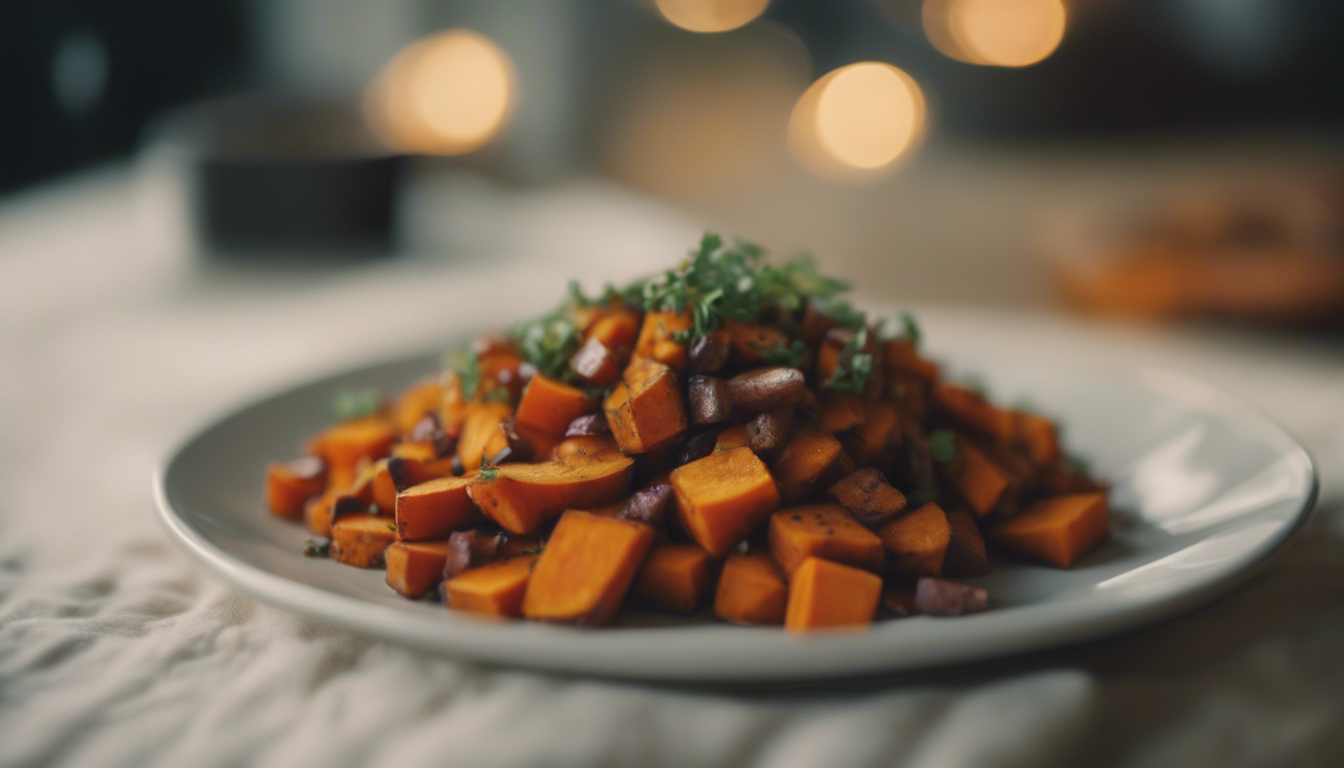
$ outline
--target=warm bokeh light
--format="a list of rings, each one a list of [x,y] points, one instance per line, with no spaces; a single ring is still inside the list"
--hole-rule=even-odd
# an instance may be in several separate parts
[[[973,64],[1007,67],[1025,67],[1039,62],[1050,56],[1059,46],[1065,31],[1067,15],[1063,0],[925,0],[923,7],[923,22],[928,39],[945,55]]]
[[[834,70],[812,84],[795,105],[789,124],[789,142],[796,156],[806,167],[824,176],[846,178],[864,178],[891,167],[908,152],[922,134],[926,119],[925,99],[917,83],[904,71],[883,62],[861,62]]]
[[[668,21],[677,26],[690,31],[708,33],[729,31],[743,26],[761,16],[769,4],[769,0],[655,0],[659,10]]]
[[[489,39],[470,30],[452,30],[418,41],[397,54],[370,87],[366,100],[366,113],[374,127],[397,148],[433,154],[456,155],[474,151],[489,142],[502,130],[512,110],[516,87],[512,64],[506,53]]]

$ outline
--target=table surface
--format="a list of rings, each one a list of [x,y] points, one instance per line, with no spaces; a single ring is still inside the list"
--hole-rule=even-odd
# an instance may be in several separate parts
[[[1210,379],[1267,410],[1309,446],[1323,470],[1320,509],[1299,541],[1263,575],[1198,610],[1143,630],[1064,649],[841,688],[762,691],[645,686],[484,668],[349,635],[261,605],[214,581],[170,543],[154,518],[148,479],[172,443],[200,420],[258,393],[337,368],[429,347],[454,330],[510,320],[527,307],[548,306],[572,273],[621,281],[663,265],[697,237],[703,218],[592,179],[519,190],[452,173],[421,189],[416,203],[434,243],[394,259],[309,268],[214,262],[195,255],[183,230],[181,187],[160,167],[102,168],[0,202],[0,576],[0,765],[529,765],[552,764],[756,766],[1344,765],[1344,552],[1344,359],[1336,342],[1215,329],[1139,329],[1070,320],[1041,307],[991,310],[938,306],[931,311],[997,312],[1012,323],[1061,325],[1124,361],[1163,365]],[[911,299],[878,280],[870,299]],[[923,281],[951,286],[945,274]]]

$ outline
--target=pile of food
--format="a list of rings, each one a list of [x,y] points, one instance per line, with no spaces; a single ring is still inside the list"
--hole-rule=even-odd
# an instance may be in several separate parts
[[[1043,415],[993,406],[977,389],[943,380],[938,365],[920,355],[918,326],[905,316],[892,334],[842,300],[845,284],[819,274],[809,261],[771,266],[758,247],[707,236],[678,268],[590,300],[576,288],[557,311],[448,356],[443,374],[414,384],[389,401],[374,393],[342,393],[338,423],[307,441],[304,459],[269,465],[266,491],[270,509],[330,540],[310,542],[309,552],[363,568],[386,567],[386,582],[406,598],[436,598],[463,612],[586,625],[605,625],[626,608],[713,616],[735,623],[783,626],[792,631],[870,624],[875,618],[973,613],[990,605],[985,589],[951,580],[987,574],[989,548],[1063,568],[1097,546],[1109,532],[1106,492],[1062,453],[1055,425]]]

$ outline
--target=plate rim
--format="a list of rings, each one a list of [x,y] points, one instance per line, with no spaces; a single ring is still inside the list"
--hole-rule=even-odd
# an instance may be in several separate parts
[[[949,633],[948,641],[927,649],[915,660],[856,658],[852,653],[869,653],[884,633],[880,625],[865,631],[820,632],[804,636],[790,635],[777,628],[711,626],[603,629],[596,631],[524,622],[502,624],[461,616],[436,616],[329,591],[252,565],[216,543],[186,514],[179,514],[169,499],[168,481],[173,468],[191,446],[242,413],[309,388],[320,388],[340,379],[435,357],[431,351],[420,351],[348,366],[292,383],[275,385],[249,398],[239,398],[189,428],[172,445],[153,473],[153,492],[158,519],[176,543],[217,577],[259,601],[320,623],[435,654],[499,666],[590,677],[678,683],[808,683],[849,680],[858,676],[930,670],[1073,644],[1137,628],[1183,613],[1235,588],[1273,562],[1304,529],[1314,514],[1320,490],[1319,466],[1311,452],[1275,418],[1243,398],[1197,376],[1154,365],[1129,370],[1135,383],[1153,374],[1190,384],[1215,397],[1217,404],[1204,410],[1256,426],[1257,433],[1274,435],[1306,467],[1306,490],[1284,524],[1233,562],[1202,570],[1199,575],[1144,601],[1123,600],[1097,619],[1077,621],[1079,597],[1011,607],[1017,620],[991,644],[973,642],[986,622],[1003,623],[1007,610],[954,619],[967,633]],[[816,657],[821,663],[806,668],[778,669],[779,663],[738,665],[732,670],[700,666],[690,671],[674,664],[651,667],[619,656],[621,642],[655,631],[669,635],[726,630],[782,647],[826,649]],[[534,643],[576,635],[584,637],[577,650],[561,645],[562,653],[527,653]],[[1031,619],[1047,619],[1048,633],[1032,630]],[[922,616],[914,620],[946,621]]]

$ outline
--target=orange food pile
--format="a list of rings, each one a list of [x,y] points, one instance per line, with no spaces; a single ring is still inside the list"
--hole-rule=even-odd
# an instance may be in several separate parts
[[[387,584],[408,598],[439,597],[450,609],[502,617],[602,626],[629,609],[712,614],[729,623],[780,625],[792,631],[868,625],[874,618],[972,613],[989,605],[984,590],[952,580],[985,574],[992,550],[1066,569],[1099,544],[1109,531],[1106,492],[1064,460],[1054,423],[1039,415],[997,407],[975,390],[946,381],[919,349],[915,332],[888,339],[849,307],[801,292],[817,281],[802,272],[748,272],[771,290],[731,296],[731,306],[703,287],[708,275],[748,285],[733,269],[759,269],[754,258],[706,250],[667,280],[685,279],[684,292],[610,292],[598,302],[572,302],[541,331],[477,343],[451,372],[416,383],[368,413],[340,421],[307,442],[304,459],[269,466],[265,496],[272,511],[330,539],[330,557],[352,566],[385,568]],[[670,296],[683,310],[641,304]]]

